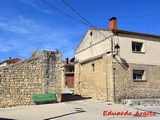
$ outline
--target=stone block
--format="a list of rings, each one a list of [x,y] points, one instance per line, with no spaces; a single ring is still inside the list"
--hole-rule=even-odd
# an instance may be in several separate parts
[[[4,108],[8,106],[8,102],[6,101],[2,101],[1,104],[2,108]]]
[[[15,103],[11,101],[11,102],[8,103],[8,106],[11,107],[15,106]]]

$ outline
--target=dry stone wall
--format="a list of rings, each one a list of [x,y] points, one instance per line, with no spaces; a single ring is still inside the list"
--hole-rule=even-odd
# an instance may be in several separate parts
[[[35,103],[32,100],[32,96],[36,94],[48,93],[52,93],[55,92],[59,101],[61,98],[61,68],[62,62],[61,57],[61,53],[57,52],[49,51],[41,51],[43,52],[38,52],[33,55],[30,59],[22,61],[13,65],[4,68],[2,69],[1,67],[0,78],[0,107],[18,106],[21,105],[30,105]]]

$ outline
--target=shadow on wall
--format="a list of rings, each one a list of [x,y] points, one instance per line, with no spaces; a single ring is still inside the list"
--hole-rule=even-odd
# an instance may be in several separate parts
[[[129,67],[129,65],[126,60],[120,57],[120,62],[115,56],[115,59],[126,71]]]
[[[91,97],[83,97],[79,95],[75,95],[68,93],[66,94],[62,94],[62,98],[61,102],[73,101],[80,100],[91,99]]]

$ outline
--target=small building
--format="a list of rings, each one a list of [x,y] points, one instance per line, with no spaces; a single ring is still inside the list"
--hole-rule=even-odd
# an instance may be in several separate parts
[[[62,79],[63,77],[62,84],[62,88],[74,88],[74,62],[71,62],[70,60],[70,63],[68,58],[66,58],[66,61],[63,61],[62,72],[63,72],[62,76],[63,74]]]
[[[100,99],[110,101],[115,101],[127,98],[132,99],[160,98],[160,40],[160,36],[151,34],[130,31],[126,30],[122,30],[118,29],[118,22],[116,17],[112,17],[109,21],[109,28],[90,28],[87,32],[78,46],[75,52],[75,93],[84,96],[88,96],[96,99]]]
[[[9,65],[14,64],[23,60],[19,58],[11,59],[10,57],[10,59],[2,61],[1,63],[0,61],[0,67],[8,66]]]

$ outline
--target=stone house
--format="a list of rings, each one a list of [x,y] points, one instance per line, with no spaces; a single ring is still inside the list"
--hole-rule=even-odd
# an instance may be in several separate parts
[[[68,57],[67,59],[66,57],[66,61],[63,61],[62,70],[62,88],[74,88],[74,62],[69,61]]]
[[[79,94],[83,96],[87,96],[91,97],[95,99],[100,99],[114,102],[126,98],[131,99],[135,99],[160,98],[160,40],[160,36],[156,35],[129,31],[125,30],[118,30],[118,23],[116,17],[112,17],[109,21],[109,28],[90,28],[87,32],[75,51],[75,94]]]

